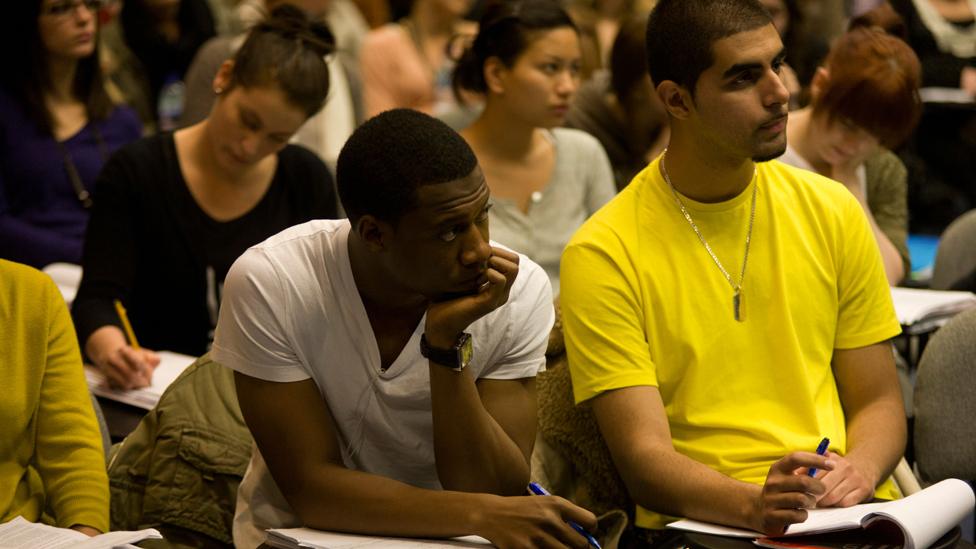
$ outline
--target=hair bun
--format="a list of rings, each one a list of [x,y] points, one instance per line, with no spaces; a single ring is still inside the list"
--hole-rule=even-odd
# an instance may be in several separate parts
[[[263,25],[266,29],[276,33],[286,38],[292,38],[301,40],[304,46],[310,48],[321,56],[329,55],[335,51],[335,41],[333,33],[324,22],[310,20],[305,12],[299,8],[287,3],[277,7],[271,12],[270,17]]]

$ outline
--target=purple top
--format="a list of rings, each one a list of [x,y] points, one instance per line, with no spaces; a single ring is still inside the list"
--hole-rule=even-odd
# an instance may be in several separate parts
[[[39,129],[16,100],[0,89],[0,258],[25,263],[40,269],[52,262],[80,263],[83,240],[89,214],[82,206],[67,174],[63,155],[53,137]],[[119,147],[140,137],[142,126],[133,110],[117,106],[105,120],[88,124],[63,143],[87,189],[93,191],[95,178],[106,160],[93,132],[93,126],[97,126],[109,154]]]

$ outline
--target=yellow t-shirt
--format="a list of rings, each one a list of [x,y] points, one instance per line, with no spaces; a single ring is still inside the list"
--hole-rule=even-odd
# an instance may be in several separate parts
[[[733,280],[739,281],[754,185],[758,185],[755,219],[742,295],[744,323],[733,319],[732,289],[676,205],[655,161],[576,233],[563,254],[561,276],[564,331],[576,402],[582,402],[606,391],[633,386],[656,386],[662,396],[676,451],[733,478],[761,485],[772,463],[794,450],[814,451],[823,436],[831,438],[831,451],[846,454],[845,418],[830,364],[834,350],[863,347],[892,337],[900,332],[876,243],[859,204],[840,183],[774,161],[757,164],[756,178],[744,192],[727,202],[705,204],[681,197],[695,222]],[[635,523],[644,528],[661,528],[672,519],[639,507]],[[878,490],[878,497],[898,497],[890,479]]]

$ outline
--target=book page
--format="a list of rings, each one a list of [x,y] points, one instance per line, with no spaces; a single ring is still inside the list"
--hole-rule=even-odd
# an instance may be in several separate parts
[[[274,529],[268,530],[268,543],[277,547],[302,547],[320,549],[354,549],[359,548],[408,549],[436,547],[473,548],[479,548],[492,547],[489,541],[477,536],[468,536],[457,538],[436,540],[432,539],[399,538],[370,536],[323,531],[306,528],[292,528],[290,529]]]
[[[195,361],[195,357],[167,351],[158,351],[161,361],[153,373],[152,382],[149,387],[127,391],[112,389],[102,373],[96,367],[89,365],[85,365],[85,375],[90,390],[96,395],[148,410],[152,409],[168,386],[189,366]]]
[[[92,537],[68,528],[60,528],[39,523],[32,523],[22,517],[18,517],[0,526],[0,549],[108,549],[146,539],[162,539],[161,535],[154,529],[112,532]]]
[[[829,508],[808,510],[808,517],[805,522],[790,525],[785,535],[790,536],[857,528],[861,528],[861,522],[864,517],[883,508],[888,502],[855,505],[847,508]]]
[[[887,503],[860,504],[849,508],[833,508],[808,510],[808,517],[805,522],[789,525],[785,536],[794,536],[815,533],[857,528],[861,527],[861,520],[867,515],[878,510]],[[687,519],[683,519],[666,525],[667,527],[701,533],[731,537],[751,538],[764,537],[762,533],[751,530],[725,526]]]
[[[956,479],[946,479],[906,498],[886,503],[878,515],[889,518],[900,524],[906,535],[906,549],[913,547],[928,547],[952,528],[961,522],[966,515],[973,510],[976,502],[973,491],[966,482]]]

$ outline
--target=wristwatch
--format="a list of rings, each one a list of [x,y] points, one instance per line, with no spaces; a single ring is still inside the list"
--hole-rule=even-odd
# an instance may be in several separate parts
[[[470,362],[473,356],[473,348],[472,337],[470,333],[462,332],[452,347],[445,349],[432,347],[427,340],[425,334],[422,335],[420,345],[421,354],[436,364],[449,368],[457,372],[461,372]]]

